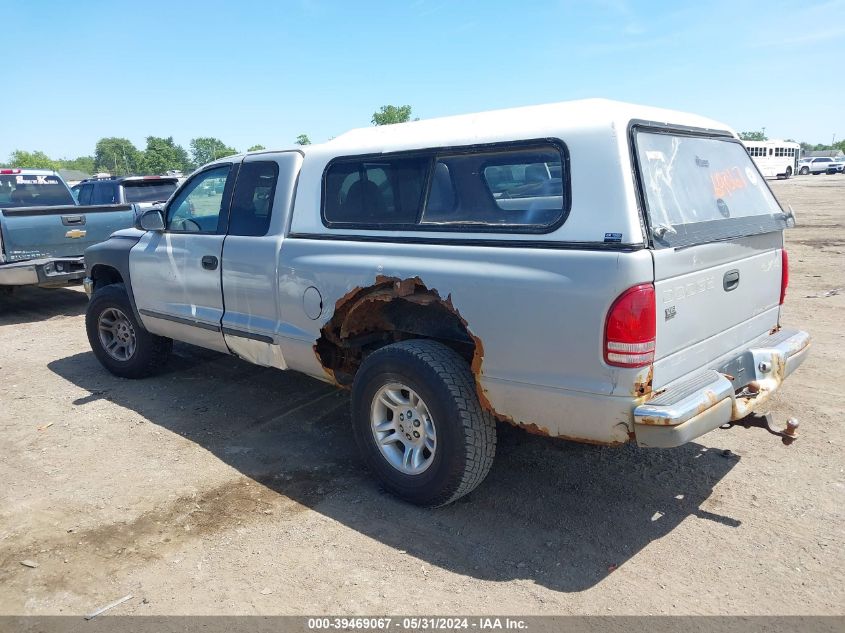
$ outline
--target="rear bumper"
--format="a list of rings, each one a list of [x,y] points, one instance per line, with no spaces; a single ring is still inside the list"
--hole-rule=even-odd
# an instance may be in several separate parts
[[[731,421],[742,419],[764,404],[785,379],[803,362],[810,347],[810,335],[803,331],[782,329],[776,333],[764,336],[752,342],[749,347],[718,367],[675,381],[649,401],[638,406],[634,411],[634,429],[639,446],[663,448],[679,446]]]
[[[0,286],[16,286],[37,285],[43,287],[51,287],[62,286],[82,279],[85,275],[84,257],[42,259],[8,263],[0,265]]]

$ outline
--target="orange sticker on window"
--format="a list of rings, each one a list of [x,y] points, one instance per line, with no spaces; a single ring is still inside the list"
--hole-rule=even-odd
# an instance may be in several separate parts
[[[713,185],[714,193],[717,198],[722,198],[731,195],[732,192],[747,186],[746,181],[741,171],[738,167],[734,167],[727,170],[711,174],[711,180]]]

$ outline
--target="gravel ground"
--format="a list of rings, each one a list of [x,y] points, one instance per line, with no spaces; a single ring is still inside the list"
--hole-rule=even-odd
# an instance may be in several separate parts
[[[536,437],[501,426],[499,452],[491,474],[478,490],[452,506],[432,511],[408,506],[381,492],[363,468],[351,439],[347,396],[309,378],[262,368],[181,344],[166,375],[128,382],[108,375],[91,355],[83,328],[86,297],[80,289],[25,290],[0,302],[0,614],[82,614],[130,593],[134,597],[109,613],[118,614],[777,614],[842,614],[845,601],[845,482],[842,423],[845,331],[845,176],[809,176],[771,183],[780,199],[793,205],[800,225],[787,234],[792,272],[784,323],[808,329],[815,337],[811,356],[775,397],[772,409],[779,421],[794,415],[801,420],[801,439],[789,448],[761,430],[715,431],[684,447],[668,451],[594,447]]]

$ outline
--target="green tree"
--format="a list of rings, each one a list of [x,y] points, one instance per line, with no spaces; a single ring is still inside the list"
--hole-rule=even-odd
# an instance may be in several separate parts
[[[58,169],[57,162],[49,158],[44,152],[38,151],[31,152],[22,150],[16,150],[11,153],[9,160],[10,166],[14,167],[36,169]]]
[[[201,137],[190,140],[190,144],[193,161],[196,166],[200,166],[226,156],[237,154],[237,150],[227,146],[219,139],[211,137]]]
[[[739,136],[741,140],[750,141],[764,141],[768,140],[768,138],[763,131],[747,131],[745,132],[740,132]]]
[[[96,144],[94,165],[97,172],[107,172],[113,175],[129,175],[144,172],[143,155],[128,139],[116,137],[101,138]]]
[[[63,158],[56,161],[61,169],[74,169],[89,174],[95,173],[95,160],[94,156],[82,156],[72,159]]]
[[[266,149],[263,145],[257,144],[248,148],[248,152],[258,151]]]
[[[391,105],[385,105],[372,115],[372,123],[375,125],[385,125],[408,122],[410,120],[412,109],[410,105],[397,106]]]
[[[185,149],[175,143],[172,136],[166,138],[149,136],[144,154],[144,165],[147,172],[153,174],[163,174],[169,170],[175,170],[188,171],[190,166],[189,158]]]
[[[311,141],[307,134],[301,134],[296,137],[295,144],[302,146],[305,145],[310,145]]]

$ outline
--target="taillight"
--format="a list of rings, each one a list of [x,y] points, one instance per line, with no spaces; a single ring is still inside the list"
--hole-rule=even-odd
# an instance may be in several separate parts
[[[651,283],[634,286],[622,293],[613,303],[608,313],[605,327],[604,348],[604,358],[607,364],[620,367],[642,367],[652,364],[654,359],[656,328],[655,288]]]
[[[783,305],[789,280],[788,259],[787,251],[783,249],[781,250],[782,260],[781,282],[780,301],[780,305]]]

